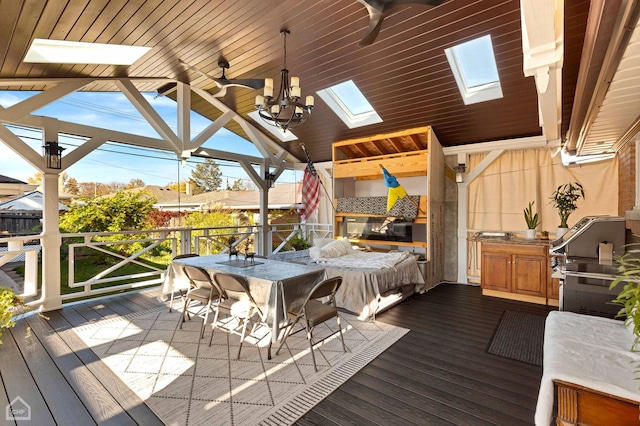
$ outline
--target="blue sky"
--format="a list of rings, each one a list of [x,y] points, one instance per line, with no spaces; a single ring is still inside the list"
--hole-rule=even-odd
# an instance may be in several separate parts
[[[128,146],[108,142],[66,170],[69,176],[76,178],[79,182],[126,183],[133,179],[140,179],[150,185],[163,185],[188,178],[199,159],[190,159],[185,167],[181,166],[175,153]],[[119,92],[76,92],[54,103],[34,112],[33,114],[54,117],[66,121],[154,137],[158,135],[124,96]],[[38,172],[0,140],[0,174],[24,181]],[[259,151],[249,142],[223,128],[203,146],[260,157]],[[176,102],[164,97],[154,99],[154,94],[145,92],[144,96],[175,132],[177,120]],[[242,168],[235,163],[218,160],[224,179],[228,179],[230,183],[237,179],[249,179]],[[24,128],[8,127],[37,151],[41,152],[42,141],[39,132]],[[31,96],[38,92],[21,92],[1,91],[0,104],[5,108]],[[206,127],[211,121],[193,112],[191,127],[193,137]],[[77,138],[61,136],[59,142],[66,149],[63,156],[83,141]],[[301,178],[301,173],[284,172],[277,183],[289,183]]]

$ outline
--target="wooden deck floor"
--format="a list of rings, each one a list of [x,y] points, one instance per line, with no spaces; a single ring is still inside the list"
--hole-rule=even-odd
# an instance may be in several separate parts
[[[378,321],[409,328],[410,332],[300,419],[299,425],[405,425],[409,424],[460,425],[532,425],[542,368],[533,365],[488,354],[485,350],[505,309],[533,313],[547,313],[547,307],[482,296],[478,287],[455,284],[443,284],[423,295],[416,295],[377,317]],[[0,372],[1,378],[0,409],[19,396],[31,406],[32,424],[52,425],[129,424],[156,425],[162,423],[146,405],[130,390],[80,341],[70,328],[105,318],[123,315],[158,306],[157,289],[66,306],[61,310],[48,313],[49,320],[34,318],[22,322],[4,336],[4,343],[0,348]],[[32,328],[33,334],[30,340],[23,339],[27,321]]]

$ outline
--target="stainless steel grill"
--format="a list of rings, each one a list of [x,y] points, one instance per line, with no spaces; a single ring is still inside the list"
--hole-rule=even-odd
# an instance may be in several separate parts
[[[609,286],[616,276],[616,269],[613,258],[624,254],[626,238],[625,219],[621,217],[597,216],[589,216],[582,219],[567,232],[563,237],[551,242],[550,253],[552,257],[552,267],[556,271],[553,276],[559,278],[561,282],[560,297],[560,310],[607,317],[614,317],[621,307],[612,303],[619,289],[609,290]]]

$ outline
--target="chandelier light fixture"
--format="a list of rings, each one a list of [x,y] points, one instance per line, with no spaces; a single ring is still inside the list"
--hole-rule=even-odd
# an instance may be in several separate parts
[[[289,80],[289,72],[286,66],[286,37],[290,33],[287,29],[283,29],[280,33],[284,38],[284,65],[281,71],[281,78],[280,89],[274,98],[273,79],[269,78],[265,78],[264,96],[260,95],[256,96],[255,104],[259,114],[265,122],[281,129],[285,132],[289,129],[293,129],[306,121],[311,114],[314,104],[314,100],[313,96],[306,96],[304,103],[300,102],[301,94],[300,81],[298,77],[291,77]]]

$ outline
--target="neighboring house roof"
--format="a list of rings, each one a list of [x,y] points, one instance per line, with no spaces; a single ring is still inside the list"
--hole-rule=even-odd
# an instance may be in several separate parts
[[[26,183],[17,179],[2,175],[0,175],[0,201],[5,200],[9,197],[20,195],[35,190],[38,186]]]
[[[256,190],[233,191],[225,190],[211,192],[195,195],[189,198],[189,202],[194,203],[199,202],[204,207],[215,205],[221,205],[227,208],[245,210],[258,210],[260,207],[260,192]],[[270,189],[268,195],[269,209],[292,209],[297,207],[300,203],[300,184],[276,184],[275,187]]]
[[[16,197],[10,200],[0,203],[0,210],[25,211],[42,211],[43,209],[44,202],[42,193],[38,191],[32,191]],[[66,211],[68,207],[58,201],[58,210]]]
[[[243,210],[260,210],[260,192],[256,190],[245,190],[235,191],[229,190],[215,191],[194,195],[188,195],[181,193],[178,197],[178,191],[165,187],[153,185],[147,185],[143,187],[129,189],[125,191],[135,193],[144,192],[144,198],[152,197],[156,199],[155,207],[161,210],[198,210],[210,208],[217,205],[223,208]],[[302,184],[278,184],[269,190],[269,209],[292,209],[298,207],[301,202],[300,188]]]
[[[2,175],[0,175],[0,183],[20,184],[27,184],[27,183],[10,177]]]

